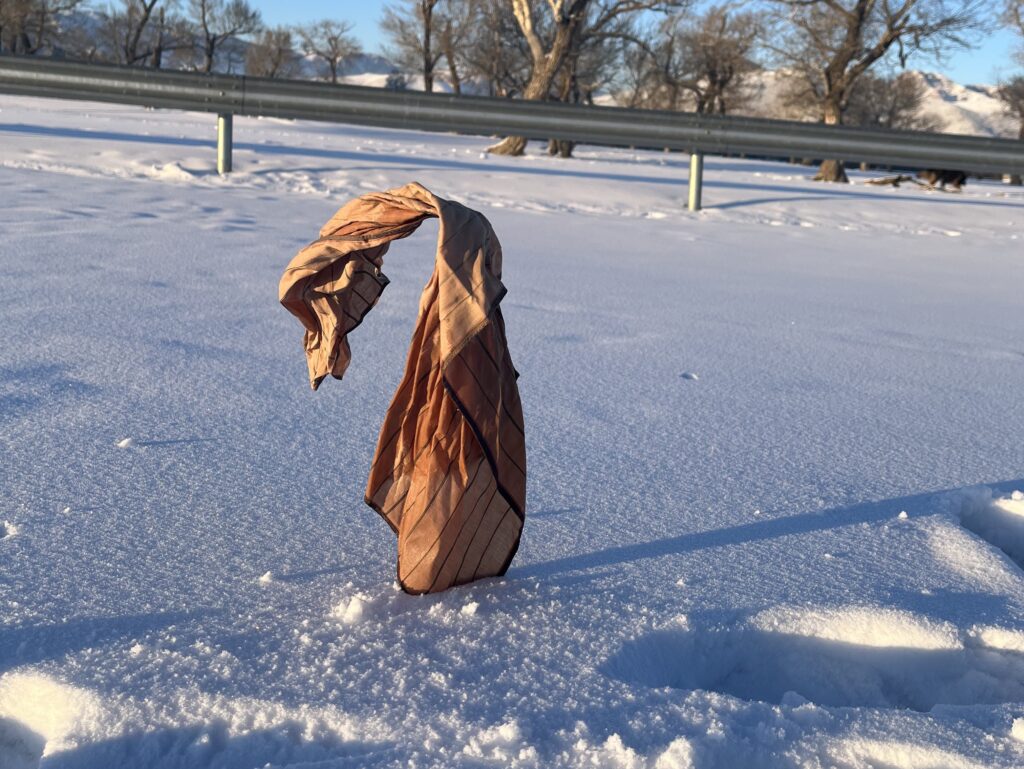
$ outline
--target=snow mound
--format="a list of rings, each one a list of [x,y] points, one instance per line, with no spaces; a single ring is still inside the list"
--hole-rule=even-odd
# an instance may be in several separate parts
[[[615,678],[652,687],[715,691],[742,699],[797,705],[807,700],[820,705],[839,707],[856,706],[909,709],[925,712],[940,704],[965,705],[1017,702],[1024,699],[1024,657],[1005,636],[989,633],[962,634],[948,623],[936,622],[904,611],[862,607],[804,610],[782,607],[760,613],[743,622],[701,628],[660,630],[629,642],[605,664],[604,671]]]
[[[168,768],[321,765],[337,760],[347,765],[393,765],[394,752],[387,728],[357,720],[335,707],[294,706],[247,697],[230,698],[189,687],[176,691],[164,707],[118,695],[102,696],[40,674],[10,673],[0,679],[0,768],[5,769],[37,769],[41,759],[52,757],[59,764],[86,767],[141,766]]]
[[[574,760],[573,766],[600,767],[610,769],[643,769],[646,763],[643,757],[624,743],[620,735],[612,734],[599,744],[593,744],[585,737],[580,737],[573,746]],[[665,767],[672,767],[672,763],[666,763]],[[666,761],[672,761],[674,757],[670,756]],[[659,767],[661,764],[659,756]]]
[[[525,744],[521,727],[516,721],[512,720],[505,723],[488,728],[471,737],[463,750],[464,755],[474,758],[497,762],[502,765],[519,767],[538,766],[538,758],[536,749]]]
[[[902,610],[871,607],[847,607],[836,610],[800,609],[785,607],[777,607],[756,615],[751,623],[762,631],[816,638],[822,640],[879,648],[896,647],[911,649],[959,649],[961,645],[956,627],[950,623],[936,623]]]
[[[953,509],[961,524],[967,529],[1001,550],[1019,565],[1024,566],[1024,492],[1018,490],[1007,496],[997,498],[989,488],[966,490],[959,493],[954,502]]]
[[[980,645],[996,649],[1024,653],[1024,631],[992,626],[982,626],[974,628],[971,632],[971,637]]]
[[[20,733],[22,747],[25,743],[25,733],[36,734],[46,747],[42,755],[48,755],[69,746],[65,739],[85,722],[94,721],[103,714],[99,699],[92,693],[66,685],[52,678],[37,673],[9,673],[0,678],[0,718],[8,718],[7,736]],[[9,728],[11,718],[20,724],[20,728]],[[0,735],[0,745],[5,741],[5,737]],[[29,747],[35,744],[30,738]]]
[[[855,738],[841,741],[829,750],[830,765],[838,769],[877,769],[883,767],[887,769],[983,769],[982,765],[952,752],[926,745],[900,742],[891,742],[859,738]]]
[[[18,534],[19,528],[10,521],[5,520],[0,523],[0,540],[5,540],[13,537]]]
[[[363,594],[358,594],[345,599],[335,605],[331,612],[331,616],[345,624],[351,625],[356,624],[362,621],[368,612],[368,606],[371,601],[370,596]]]
[[[985,585],[989,592],[1000,590],[1017,593],[1023,588],[1021,571],[1012,561],[994,549],[986,542],[960,525],[959,519],[949,523],[942,522],[928,532],[927,545],[936,561],[972,584]]]
[[[676,738],[657,759],[655,763],[655,769],[692,769],[695,765],[692,744],[684,738]]]
[[[154,165],[149,176],[158,180],[176,182],[190,182],[195,178],[195,174],[185,169],[177,162],[173,162],[160,165]]]

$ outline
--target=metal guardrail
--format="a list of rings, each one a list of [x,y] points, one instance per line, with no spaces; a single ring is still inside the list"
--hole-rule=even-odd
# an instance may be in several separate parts
[[[690,177],[690,209],[699,209],[702,154],[810,158],[834,158],[902,167],[952,169],[975,173],[1024,174],[1024,141],[870,128],[857,128],[755,118],[630,109],[388,90],[356,86],[194,73],[0,56],[0,93],[106,102],[218,113],[218,168],[223,174],[231,169],[231,115],[263,116],[478,135],[519,135],[542,139],[555,138],[609,146],[682,150],[694,153]]]

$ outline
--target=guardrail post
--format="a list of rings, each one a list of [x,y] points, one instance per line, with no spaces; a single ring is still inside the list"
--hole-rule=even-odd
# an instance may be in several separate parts
[[[233,116],[229,113],[218,114],[217,123],[217,167],[218,173],[222,175],[229,173],[232,169],[232,134]]]
[[[692,152],[690,158],[688,209],[691,211],[697,211],[701,210],[702,204],[702,188],[703,162],[704,158],[703,153],[697,152]]]

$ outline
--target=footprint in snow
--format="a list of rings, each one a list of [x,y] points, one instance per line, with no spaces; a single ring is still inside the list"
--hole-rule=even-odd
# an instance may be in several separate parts
[[[691,372],[684,372],[679,377],[685,380],[696,381],[700,380],[698,374]]]
[[[954,625],[902,610],[881,607],[843,606],[813,608],[777,606],[738,622],[718,625],[661,629],[630,641],[601,666],[610,677],[643,686],[712,691],[743,699],[795,706],[806,700],[822,706],[908,709],[925,712],[940,704],[963,706],[1017,702],[1024,696],[1024,632],[1015,629],[977,626],[965,632]]]

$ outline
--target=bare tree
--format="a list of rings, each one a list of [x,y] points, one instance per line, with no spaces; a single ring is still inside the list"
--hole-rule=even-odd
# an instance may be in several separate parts
[[[352,27],[352,23],[325,19],[298,29],[303,49],[307,54],[316,57],[325,63],[332,83],[337,83],[341,66],[345,60],[357,55],[361,52],[361,47],[357,39],[350,34]]]
[[[299,58],[294,49],[292,34],[289,29],[279,26],[262,30],[246,51],[246,74],[256,77],[277,78],[289,78],[297,73]]]
[[[208,73],[213,71],[215,65],[217,52],[226,42],[239,37],[251,34],[259,30],[261,26],[261,19],[259,11],[250,6],[247,0],[189,0],[189,12],[198,32],[198,48],[202,58],[201,70]]]
[[[755,14],[739,12],[726,4],[711,7],[693,19],[679,14],[666,19],[639,42],[627,64],[632,90],[629,102],[635,106],[670,110],[685,109],[723,114],[741,107],[751,98],[748,87],[749,76],[760,68],[753,56],[761,31]]]
[[[879,76],[866,72],[853,86],[847,105],[844,121],[850,125],[871,126],[906,130],[937,131],[941,126],[934,117],[921,114],[921,108],[926,91],[920,77],[914,73],[904,72],[891,77]]]
[[[1024,141],[1024,76],[1019,75],[999,85],[998,95],[1007,113],[1018,120],[1019,130],[1019,139]],[[1019,47],[1015,56],[1020,63],[1024,65],[1024,0],[1007,0],[1002,20],[1019,36]],[[1022,185],[1023,180],[1021,174],[1012,174],[1009,182],[1014,185]]]
[[[172,11],[169,18],[167,12],[169,2],[158,0],[121,0],[120,6],[109,6],[102,15],[103,33],[114,61],[127,65],[136,65],[148,61],[153,66],[160,67],[165,52],[192,46],[190,30],[186,29],[182,19]]]
[[[822,121],[830,125],[841,124],[856,82],[870,68],[893,51],[902,65],[914,53],[923,52],[938,56],[946,47],[965,47],[969,44],[968,35],[982,26],[986,4],[981,0],[772,0],[777,7],[778,41],[771,46],[778,60],[797,74],[805,89],[805,96],[816,104]],[[824,160],[815,179],[825,181],[848,182],[842,160]]]
[[[1024,0],[1005,0],[1005,8],[1003,9],[1002,20],[1008,27],[1018,35],[1018,49],[1016,53],[1016,57],[1019,63],[1024,64]]]
[[[166,4],[159,9],[152,33],[150,63],[153,68],[161,68],[164,62],[165,55],[169,53],[176,54],[181,51],[191,50],[194,46],[194,29],[185,19],[175,12],[168,13]]]
[[[545,100],[550,97],[553,82],[573,50],[581,50],[584,38],[606,35],[614,24],[642,12],[654,12],[667,13],[687,5],[687,0],[547,0],[548,16],[539,16],[538,9],[542,7],[540,0],[510,0],[515,18],[529,49],[531,61],[531,75],[521,97],[528,100]],[[525,137],[511,135],[487,150],[497,154],[522,155],[527,143]]]
[[[473,28],[481,16],[480,7],[487,0],[442,0],[438,10],[438,45],[447,67],[449,83],[454,93],[461,94],[464,75],[469,69],[469,62],[466,52],[469,46]]]
[[[504,97],[516,96],[524,91],[530,76],[530,54],[509,2],[475,2],[471,7],[473,14],[466,17],[468,22],[464,27],[467,36],[460,52],[460,59],[468,76],[486,84],[490,95]]]
[[[79,5],[82,0],[0,0],[0,53],[5,52],[17,54],[31,55],[55,46],[59,38],[59,18]]]
[[[438,43],[443,19],[434,11],[441,0],[400,0],[395,4],[385,6],[380,26],[390,40],[389,55],[399,64],[422,75],[425,91],[433,92],[435,71],[443,53]]]

